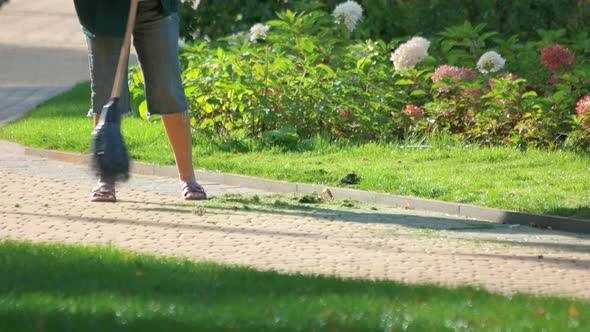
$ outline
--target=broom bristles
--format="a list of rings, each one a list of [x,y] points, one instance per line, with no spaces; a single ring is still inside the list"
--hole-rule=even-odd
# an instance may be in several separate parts
[[[103,181],[113,182],[120,181],[126,181],[129,177],[129,162],[128,153],[121,133],[119,124],[110,122],[105,122],[99,124],[93,133],[92,160],[92,168],[96,175]]]
[[[108,181],[112,182],[119,181],[124,181],[129,179],[129,157],[125,143],[121,134],[121,126],[119,125],[121,118],[121,114],[118,108],[118,98],[112,98],[102,110],[99,123],[92,134],[92,158],[91,167],[95,174],[103,181]]]

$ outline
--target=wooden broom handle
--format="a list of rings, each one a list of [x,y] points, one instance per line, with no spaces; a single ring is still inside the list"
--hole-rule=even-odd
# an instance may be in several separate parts
[[[126,29],[122,46],[119,59],[114,82],[111,94],[111,98],[117,98],[121,96],[121,92],[123,83],[125,78],[125,75],[128,64],[131,42],[131,37],[135,24],[135,20],[137,12],[138,0],[130,0],[130,6]]]

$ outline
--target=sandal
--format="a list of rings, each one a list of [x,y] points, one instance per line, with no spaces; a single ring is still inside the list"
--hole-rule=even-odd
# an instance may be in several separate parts
[[[116,202],[115,190],[115,186],[113,184],[101,183],[91,191],[90,200],[92,202]]]
[[[206,200],[207,198],[205,191],[202,186],[197,183],[197,182],[192,181],[190,182],[183,182],[181,186],[182,194],[185,200]]]

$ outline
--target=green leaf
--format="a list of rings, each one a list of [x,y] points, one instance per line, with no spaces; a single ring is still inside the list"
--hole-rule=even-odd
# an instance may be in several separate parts
[[[522,95],[522,98],[535,97],[537,97],[538,96],[536,92],[534,91],[530,91],[525,93]]]
[[[336,74],[332,68],[324,64],[320,64],[315,67],[318,68],[322,69],[331,77],[335,77],[336,75]]]
[[[416,89],[418,90],[413,90],[410,95],[413,96],[421,96],[426,95],[426,92],[425,91],[421,89]]]
[[[395,85],[413,85],[416,83],[412,80],[408,79],[400,79],[395,82]]]

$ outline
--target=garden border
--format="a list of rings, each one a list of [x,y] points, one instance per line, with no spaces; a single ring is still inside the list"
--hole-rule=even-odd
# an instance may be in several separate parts
[[[456,203],[396,195],[343,188],[332,187],[328,188],[335,199],[350,199],[373,204],[384,205],[406,209],[442,213],[454,216],[478,219],[496,223],[531,226],[539,228],[579,233],[590,234],[590,220],[585,220],[540,214],[536,214]],[[327,186],[298,183],[292,183],[280,181],[227,173],[195,170],[198,179],[223,184],[263,190],[275,193],[321,193]],[[89,155],[28,147],[12,142],[0,140],[3,149],[13,153],[46,158],[71,163],[87,165],[91,159]],[[164,166],[138,162],[131,162],[131,172],[135,174],[171,177],[177,177],[177,171],[175,166]]]

